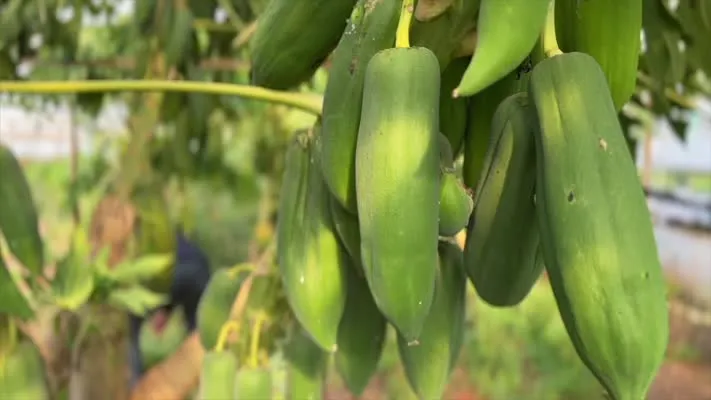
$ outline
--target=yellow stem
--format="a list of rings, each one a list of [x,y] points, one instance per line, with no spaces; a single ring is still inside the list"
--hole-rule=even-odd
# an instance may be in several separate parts
[[[322,95],[279,91],[254,86],[223,83],[188,81],[158,80],[95,80],[93,81],[49,81],[27,82],[0,81],[0,92],[29,93],[69,93],[92,92],[142,91],[147,92],[155,91],[178,92],[192,92],[221,95],[231,95],[293,107],[320,117],[322,109]]]
[[[555,16],[554,9],[555,11],[554,0],[550,1],[544,29],[542,36],[542,41],[545,57],[549,58],[563,53],[560,49],[557,41],[555,27]]]
[[[414,10],[414,0],[403,0],[401,12],[397,28],[395,46],[398,48],[409,48],[410,46],[409,33],[412,17]]]
[[[227,342],[227,338],[230,333],[239,331],[239,324],[235,321],[227,321],[221,328],[215,348],[216,351],[219,352],[223,351],[226,346]]]
[[[253,264],[249,263],[241,263],[229,268],[228,274],[232,277],[233,277],[237,275],[242,272],[251,272],[255,270],[256,268]]]
[[[262,326],[266,319],[266,317],[263,313],[259,313],[256,317],[252,332],[250,344],[250,349],[249,364],[251,368],[257,368],[259,364],[258,354],[260,337],[261,330]]]

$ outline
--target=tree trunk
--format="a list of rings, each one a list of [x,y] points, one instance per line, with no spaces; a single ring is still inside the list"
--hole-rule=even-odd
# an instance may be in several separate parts
[[[73,352],[71,359],[72,365],[69,387],[70,400],[123,400],[128,399],[129,372],[128,367],[128,341],[127,316],[126,312],[107,305],[99,305],[89,304],[82,312],[81,321],[88,325],[81,329],[75,340]]]

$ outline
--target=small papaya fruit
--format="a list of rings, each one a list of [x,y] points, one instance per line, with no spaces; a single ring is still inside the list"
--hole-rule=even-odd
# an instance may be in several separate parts
[[[233,269],[220,268],[214,271],[199,301],[197,311],[197,319],[196,323],[201,343],[204,349],[209,350],[213,349],[217,343],[221,329],[228,320],[230,316],[232,306],[245,278],[245,274],[236,273]]]
[[[237,358],[229,351],[209,351],[204,354],[202,363],[199,381],[199,387],[197,395],[197,399],[201,400],[224,399],[230,399],[235,398],[236,379],[238,370]],[[248,399],[248,397],[237,397],[241,399]]]
[[[284,356],[288,364],[286,389],[287,393],[287,399],[292,400],[320,400],[323,398],[324,382],[328,360],[327,353],[309,337],[309,334],[302,328],[296,328],[284,349]]]

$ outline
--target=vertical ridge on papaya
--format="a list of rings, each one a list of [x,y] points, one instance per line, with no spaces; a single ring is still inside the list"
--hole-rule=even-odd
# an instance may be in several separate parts
[[[365,275],[377,306],[393,326],[410,341],[416,341],[432,302],[437,261],[438,221],[440,185],[439,106],[440,74],[439,63],[432,51],[421,47],[383,49],[370,60],[365,73],[363,104],[356,153],[356,189],[361,242],[361,254]]]
[[[278,211],[277,230],[277,262],[282,278],[287,299],[298,321],[317,344],[327,351],[336,351],[338,326],[345,306],[346,292],[345,272],[347,256],[335,231],[329,206],[330,194],[323,181],[314,143],[320,127],[317,123],[310,131],[297,133],[288,148]]]
[[[474,208],[464,250],[464,259],[466,270],[480,298],[492,306],[514,306],[525,298],[541,274],[543,267],[536,255],[539,244],[539,235],[533,199],[536,179],[534,133],[536,120],[526,92],[520,92],[511,95],[498,105],[493,118],[490,143],[487,150],[484,165],[477,187]]]
[[[481,0],[477,24],[477,41],[472,59],[458,86],[453,93],[454,97],[466,97],[474,95],[480,92],[516,69],[526,58],[531,52],[545,23],[548,12],[550,0]]]
[[[640,33],[642,29],[643,0],[600,0],[590,1],[568,0],[555,0],[555,29],[558,43],[562,52],[583,52],[592,56],[600,65],[606,76],[608,85],[611,91],[615,107],[619,111],[634,93],[636,86],[638,64],[641,47]]]
[[[253,85],[278,90],[292,89],[309,79],[336,46],[346,28],[348,18],[357,0],[269,0],[265,9],[258,18],[255,32],[251,42],[251,59],[252,63],[251,80]]]
[[[321,151],[323,161],[327,168],[323,168],[324,178],[331,192],[341,206],[352,213],[356,214],[355,171],[355,156],[358,130],[362,105],[364,75],[367,64],[376,52],[393,46],[402,0],[359,0],[351,15],[350,22],[335,50],[324,97]]]
[[[536,207],[545,266],[559,311],[570,338],[580,358],[615,400],[644,399],[664,359],[669,333],[665,286],[650,214],[634,163],[629,153],[604,72],[591,55],[574,52],[557,55],[542,61],[533,69],[528,90],[535,106],[539,128],[535,137],[537,174]]]

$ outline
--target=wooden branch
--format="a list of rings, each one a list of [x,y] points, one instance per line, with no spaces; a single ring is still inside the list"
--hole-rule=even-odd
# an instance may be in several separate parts
[[[134,58],[130,57],[117,57],[117,58],[82,61],[66,62],[54,61],[42,61],[35,59],[25,59],[21,61],[45,66],[56,67],[93,67],[113,69],[124,71],[129,71],[135,69],[136,62]],[[249,71],[250,65],[248,62],[231,58],[221,58],[213,57],[201,61],[198,68],[208,71]]]

